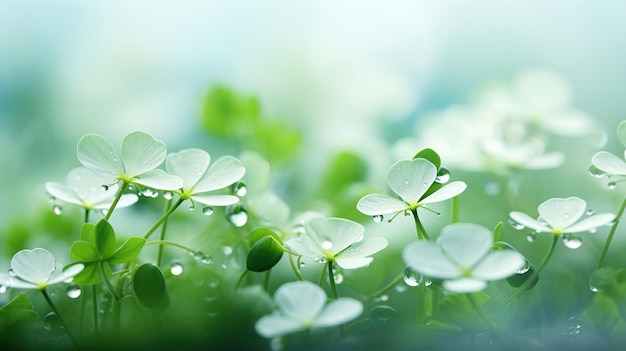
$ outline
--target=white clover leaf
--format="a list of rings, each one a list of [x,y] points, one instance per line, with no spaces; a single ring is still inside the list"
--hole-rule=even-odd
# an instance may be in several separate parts
[[[553,198],[546,201],[539,205],[538,210],[540,218],[536,220],[524,213],[515,211],[510,213],[510,218],[519,225],[535,230],[537,232],[545,232],[557,235],[572,233],[577,233],[594,230],[598,227],[611,223],[615,218],[614,214],[607,213],[595,214],[581,219],[585,213],[586,205],[585,201],[577,197],[572,197],[568,198]]]
[[[85,267],[81,264],[76,264],[61,272],[57,272],[57,264],[52,254],[47,250],[40,248],[36,248],[31,250],[21,250],[14,255],[11,261],[11,270],[14,274],[0,274],[0,285],[8,287],[23,289],[33,289],[42,290],[51,285],[66,281],[79,273]]]
[[[503,279],[516,273],[525,263],[525,259],[520,254],[513,250],[493,251],[492,246],[492,233],[487,229],[478,225],[466,223],[456,223],[443,228],[437,242],[419,241],[409,244],[403,251],[403,258],[410,268],[427,276],[444,280],[443,287],[449,291],[461,293],[478,291],[484,289],[489,281]]]
[[[340,298],[326,305],[327,296],[323,289],[313,283],[305,281],[299,281],[284,284],[276,290],[274,298],[277,309],[273,314],[261,317],[255,325],[255,329],[261,336],[270,338],[288,334],[295,332],[314,328],[331,327],[345,323],[359,316],[363,310],[363,303],[351,298]]]
[[[88,210],[94,209],[101,210],[105,210],[109,208],[112,203],[119,186],[116,184],[111,185],[107,190],[103,189],[102,185],[111,183],[113,178],[107,177],[103,177],[83,167],[78,167],[73,169],[68,173],[66,185],[55,182],[46,182],[45,187],[48,194],[57,200],[72,204],[78,205]],[[137,202],[138,198],[136,194],[123,194],[116,206],[120,208],[129,206]]]
[[[594,166],[605,174],[612,175],[626,176],[626,162],[613,154],[605,151],[600,151],[593,156],[591,161],[593,166]]]
[[[180,190],[176,191],[183,200],[190,199],[209,206],[226,206],[236,204],[239,200],[238,196],[217,194],[207,194],[215,190],[221,189],[233,184],[241,179],[245,173],[245,169],[239,160],[231,156],[225,156],[220,158],[211,165],[211,157],[206,151],[192,148],[183,150],[179,152],[168,155],[166,161],[166,168],[169,173],[179,176],[183,180],[183,184]]]
[[[427,204],[443,201],[458,195],[466,189],[466,183],[459,181],[451,182],[425,197],[424,196],[437,177],[437,170],[436,166],[426,159],[418,158],[410,160],[402,160],[395,163],[390,169],[387,176],[387,182],[389,186],[402,200],[383,194],[370,194],[366,195],[359,200],[357,204],[357,209],[364,214],[374,216],[402,212],[400,211],[414,210]]]
[[[342,268],[347,269],[359,268],[369,265],[373,259],[371,255],[385,248],[388,244],[387,240],[379,237],[363,239],[364,228],[361,224],[342,218],[330,218],[316,217],[308,220],[304,223],[305,231],[300,237],[286,241],[285,246],[299,255],[312,258],[319,262],[333,261]]]
[[[163,172],[153,172],[165,159],[167,154],[165,144],[146,133],[137,130],[126,135],[122,141],[120,158],[111,144],[103,137],[93,134],[87,134],[80,139],[77,146],[77,155],[80,162],[87,168],[95,173],[105,177],[111,177],[130,184],[137,184],[151,188],[163,190],[174,190],[182,187],[182,180],[175,176],[169,175]]]

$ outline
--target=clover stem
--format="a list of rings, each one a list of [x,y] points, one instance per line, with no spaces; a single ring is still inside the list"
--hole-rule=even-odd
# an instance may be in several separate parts
[[[451,223],[457,223],[459,220],[459,196],[457,195],[452,198],[452,214]]]
[[[184,199],[180,198],[176,203],[176,204],[169,209],[153,226],[144,236],[144,239],[148,239],[158,227],[166,221],[169,217],[180,205],[184,200]]]
[[[235,285],[235,290],[238,290],[243,280],[249,271],[250,270],[246,270],[248,269],[244,270],[238,279]]]
[[[116,301],[120,301],[120,298],[115,291],[115,289],[110,282],[107,277],[105,272],[103,263],[102,262],[98,262],[98,266],[100,273],[102,281]]]
[[[89,221],[89,217],[90,211],[89,209],[85,209],[84,223],[88,223]]]
[[[626,198],[625,198],[618,212],[614,222],[611,228],[602,250],[600,257],[597,264],[596,269],[599,269],[603,267],[608,251],[610,245],[619,223],[622,216],[626,207]]]
[[[69,329],[66,323],[62,317],[58,310],[50,298],[45,288],[41,290],[39,290],[43,293],[44,298],[52,310],[58,318],[66,332],[68,336],[74,345],[77,346],[78,344],[75,338]]]
[[[162,262],[163,250],[163,245],[159,245],[158,247],[157,260],[157,267],[161,267]],[[164,241],[167,228],[168,221],[169,220],[165,219],[161,228],[160,241]],[[164,212],[167,213],[171,208],[172,204],[172,200],[171,199],[166,201],[166,204]]]
[[[177,247],[181,249],[185,250],[191,253],[196,253],[196,250],[194,250],[190,248],[180,244],[174,242],[162,240],[153,240],[155,241],[150,241],[145,243],[144,246],[153,245],[167,245]]]
[[[124,180],[115,197],[104,218],[104,219],[108,221],[122,196],[129,184],[128,181]]]
[[[271,273],[271,269],[268,269],[265,274],[263,284],[263,290],[266,291],[268,290],[269,282]]]
[[[534,272],[524,282],[524,283],[520,285],[517,289],[512,292],[506,300],[508,302],[520,294],[528,288],[537,277],[542,270],[543,270],[547,263],[550,259],[556,247],[557,241],[558,243],[559,236],[553,234],[553,239],[550,247],[540,264]]]
[[[94,333],[96,337],[97,337],[99,333],[98,328],[98,308],[97,289],[97,285],[93,284],[95,285],[92,285],[92,307],[93,319]]]
[[[324,269],[322,269],[322,270],[319,282],[319,286],[322,287],[323,287],[324,283],[324,281],[326,274],[326,265],[328,265],[328,261],[325,265]]]
[[[417,316],[417,323],[422,325],[425,321],[426,317],[426,286],[424,282],[422,282],[418,287],[418,291]]]
[[[334,277],[333,266],[333,261],[329,259],[328,264],[328,275],[329,281],[333,295],[334,299],[338,299],[339,298]]]
[[[298,267],[299,267],[301,256],[298,257],[298,262],[296,262],[296,264],[294,264],[292,255],[289,255],[289,261],[293,271],[299,281],[303,281],[304,280],[300,270]]]
[[[403,274],[400,274],[385,286],[374,293],[368,296],[363,300],[365,301],[369,301],[375,299],[375,298],[384,294],[388,291],[395,287],[395,286],[403,280]]]
[[[431,241],[431,240],[424,227],[419,218],[417,213],[417,209],[412,209],[411,212],[413,215],[416,227],[417,235],[418,235],[418,239],[421,240],[425,239]]]

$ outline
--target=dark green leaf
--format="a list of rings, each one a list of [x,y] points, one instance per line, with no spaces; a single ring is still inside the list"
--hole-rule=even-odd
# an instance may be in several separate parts
[[[101,282],[101,278],[97,263],[93,262],[88,263],[84,263],[84,269],[78,274],[73,278],[73,281],[78,284],[88,286],[97,284]]]
[[[159,267],[153,264],[145,263],[136,270],[133,277],[133,285],[136,296],[143,305],[149,308],[153,308],[169,302],[168,293],[165,278]]]
[[[441,166],[441,161],[440,157],[434,150],[429,148],[425,148],[417,153],[413,158],[413,159],[422,158],[427,160],[434,164],[438,170]]]
[[[257,98],[238,95],[230,89],[221,85],[212,89],[206,96],[203,103],[202,124],[203,128],[208,132],[215,135],[223,137],[236,137],[251,134],[257,124],[260,113],[260,108]]]
[[[587,324],[595,329],[599,332],[608,334],[620,317],[619,311],[615,301],[603,293],[598,293],[584,312],[584,317]]]
[[[141,251],[144,245],[146,240],[142,238],[136,237],[131,237],[126,240],[107,260],[110,264],[119,264],[128,262],[132,260],[137,257]]]
[[[115,235],[113,227],[105,219],[101,219],[96,225],[91,232],[90,237],[90,241],[96,248],[100,254],[100,258],[106,259],[112,255],[115,249]]]
[[[70,251],[70,257],[76,261],[85,262],[94,262],[99,260],[99,255],[98,251],[94,245],[89,242],[85,241],[77,241],[72,244]]]
[[[280,238],[277,233],[273,230],[267,227],[259,227],[257,228],[256,228],[250,232],[249,237],[250,245],[253,245],[261,239],[267,236],[272,236],[280,242],[281,242]]]
[[[514,274],[506,279],[506,282],[512,287],[517,288],[524,284],[536,270],[536,267],[531,263],[530,263],[526,272],[519,274]],[[525,290],[529,290],[535,287],[539,280],[539,276],[536,276],[533,281]]]
[[[20,323],[35,324],[38,318],[38,314],[33,309],[32,303],[30,301],[25,295],[19,294],[8,303],[0,309],[0,330],[2,330]]]

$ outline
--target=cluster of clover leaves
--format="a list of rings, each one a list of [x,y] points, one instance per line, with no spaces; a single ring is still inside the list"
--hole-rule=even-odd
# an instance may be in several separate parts
[[[77,144],[77,156],[82,166],[69,171],[66,184],[46,182],[46,191],[56,202],[79,205],[84,211],[84,225],[68,252],[73,262],[62,267],[48,250],[42,248],[24,249],[13,256],[8,273],[0,274],[0,288],[40,291],[61,330],[60,341],[76,346],[87,345],[104,338],[114,338],[126,327],[123,316],[130,300],[151,312],[155,328],[159,328],[161,313],[171,304],[163,261],[163,246],[172,246],[206,260],[202,253],[166,238],[168,219],[186,201],[192,208],[201,203],[204,214],[211,214],[214,207],[225,207],[231,224],[241,228],[246,222],[246,212],[241,197],[245,195],[245,185],[240,181],[247,171],[239,159],[227,155],[214,161],[208,153],[199,149],[187,149],[168,155],[165,144],[146,133],[138,131],[127,134],[122,141],[120,154],[104,137],[88,133]],[[411,159],[398,161],[388,170],[387,183],[393,195],[374,193],[363,196],[356,204],[357,210],[379,222],[397,220],[397,216],[413,218],[418,239],[402,249],[401,258],[407,269],[373,295],[380,296],[402,281],[417,288],[416,324],[422,334],[455,333],[461,328],[455,321],[472,316],[480,322],[472,328],[472,338],[481,335],[495,349],[511,343],[520,343],[501,320],[494,320],[488,311],[505,307],[538,283],[539,275],[551,258],[560,239],[569,249],[580,246],[579,233],[590,232],[609,224],[611,228],[591,281],[594,296],[584,314],[590,324],[608,337],[617,339],[626,326],[626,272],[603,266],[606,256],[626,204],[626,198],[617,215],[589,213],[585,201],[577,197],[548,199],[538,206],[538,219],[518,211],[510,212],[510,224],[516,229],[530,228],[537,233],[548,233],[553,239],[543,260],[535,266],[503,238],[503,223],[497,223],[492,230],[476,224],[458,222],[458,198],[468,186],[462,181],[450,181],[450,173],[442,164],[439,156],[433,149],[423,149]],[[253,324],[258,335],[271,339],[274,349],[306,343],[312,334],[321,330],[334,330],[330,338],[344,338],[363,321],[365,298],[340,296],[336,285],[340,281],[337,270],[352,270],[370,266],[374,255],[389,246],[385,238],[366,235],[364,225],[346,218],[327,217],[312,212],[294,225],[268,225],[255,227],[247,235],[246,267],[232,289],[238,289],[250,272],[269,272],[287,255],[294,279],[282,284],[274,291],[272,312],[262,316]],[[116,210],[137,203],[140,195],[147,199],[156,197],[159,191],[167,201],[164,213],[143,236],[132,236],[119,243],[110,220]],[[68,323],[48,292],[48,286],[66,284],[92,290],[92,300],[82,302],[79,322]],[[609,176],[613,187],[626,176],[626,161],[603,150],[593,157],[590,171],[595,177]],[[435,236],[428,233],[420,218],[423,211],[436,213],[429,205],[453,198],[452,222]],[[21,293],[0,309],[0,327],[37,317],[29,298]],[[323,266],[319,282],[307,281],[301,271],[305,258]],[[490,282],[506,281],[507,297],[490,296],[483,292]],[[90,303],[92,311],[88,329],[81,326],[82,333],[75,333]],[[148,246],[158,247],[156,260],[148,260],[142,252]],[[626,121],[617,128],[619,138],[626,147],[626,125]],[[99,294],[110,298],[105,306],[99,306]],[[158,240],[151,237],[160,227],[161,231]]]

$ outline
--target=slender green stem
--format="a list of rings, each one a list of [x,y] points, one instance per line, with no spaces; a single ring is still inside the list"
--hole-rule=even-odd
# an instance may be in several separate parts
[[[548,251],[544,257],[540,264],[537,268],[530,276],[526,281],[510,294],[506,301],[508,302],[520,294],[528,288],[537,277],[544,268],[550,259],[555,249],[560,236],[553,235],[553,239],[550,246]]]
[[[162,262],[163,250],[163,245],[159,245],[158,247],[157,260],[157,267],[161,267]],[[167,228],[168,221],[166,218],[163,223],[161,230],[160,240],[163,241],[165,240],[165,235]],[[166,204],[164,212],[167,213],[171,208],[172,204],[172,200],[171,199],[166,201]]]
[[[431,241],[431,240],[425,229],[422,224],[417,213],[417,209],[412,209],[411,211],[413,215],[416,227],[417,235],[418,235],[418,239],[421,240],[425,239]]]
[[[249,271],[250,270],[245,269],[238,279],[235,286],[235,290],[238,290],[244,278],[247,274]]]
[[[161,240],[153,240],[155,241],[150,241],[145,243],[144,246],[153,245],[167,245],[176,247],[187,251],[191,253],[195,253],[198,251],[174,242]]]
[[[425,281],[421,282],[418,288],[418,292],[417,317],[417,324],[421,324],[425,323],[426,315],[426,291],[427,293]]]
[[[39,291],[43,292],[42,293],[46,301],[52,310],[58,318],[66,332],[68,336],[74,345],[77,346],[78,344],[75,338],[68,327],[58,310],[50,298],[45,288]]]
[[[298,257],[298,262],[295,263],[297,264],[294,264],[293,259],[294,256],[293,255],[289,255],[289,261],[293,271],[299,281],[303,281],[304,280],[300,270],[299,267],[299,263],[301,256]]]
[[[85,209],[84,223],[88,223],[89,221],[89,217],[90,211],[89,209]]]
[[[452,198],[452,214],[451,223],[457,223],[459,220],[459,197],[458,195]]]
[[[609,233],[602,250],[599,260],[597,264],[596,269],[600,269],[604,266],[605,260],[612,240],[620,221],[626,207],[626,198],[625,198],[618,212],[613,225],[612,226]]]
[[[115,300],[119,301],[120,299],[115,290],[115,289],[108,279],[105,272],[103,263],[102,262],[98,262],[98,267],[100,272],[101,278],[104,284],[107,288]]]
[[[390,282],[382,288],[370,295],[365,298],[364,301],[370,301],[375,299],[375,298],[384,294],[395,287],[395,286],[403,280],[403,274],[400,274]]]
[[[97,285],[93,284],[95,285],[92,285],[92,307],[93,319],[94,333],[97,338],[99,333],[98,318],[98,306],[97,289]]]
[[[148,239],[157,228],[167,220],[172,213],[180,206],[184,200],[185,199],[179,199],[174,206],[173,206],[158,220],[148,232],[144,235],[144,239]]]
[[[323,287],[324,283],[324,281],[326,274],[326,266],[330,263],[326,262],[325,265],[324,269],[322,269],[319,282],[319,286],[322,287]]]
[[[263,284],[263,290],[266,291],[268,290],[269,282],[271,273],[271,269],[270,269],[266,271]]]
[[[329,259],[328,264],[328,275],[329,281],[333,295],[334,299],[338,299],[339,297],[336,286],[333,269],[333,261]]]
[[[128,181],[124,180],[121,186],[118,191],[114,200],[108,210],[104,218],[104,219],[108,221],[122,196],[129,184]]]

